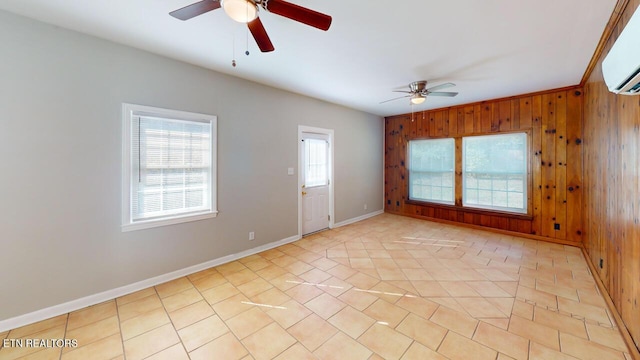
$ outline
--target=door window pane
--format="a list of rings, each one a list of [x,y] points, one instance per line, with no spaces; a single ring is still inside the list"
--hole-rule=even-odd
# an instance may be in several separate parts
[[[305,186],[308,187],[321,186],[328,185],[328,142],[325,140],[309,138],[304,140],[305,152]]]

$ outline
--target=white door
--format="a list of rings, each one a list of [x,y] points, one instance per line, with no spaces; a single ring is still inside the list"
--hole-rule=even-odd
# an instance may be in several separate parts
[[[324,134],[304,133],[303,131],[301,144],[302,164],[302,171],[300,172],[302,179],[302,185],[301,189],[302,199],[302,234],[306,235],[329,227],[329,183],[330,175],[329,136]]]

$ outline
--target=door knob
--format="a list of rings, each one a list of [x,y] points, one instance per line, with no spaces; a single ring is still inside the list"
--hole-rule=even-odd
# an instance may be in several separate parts
[[[303,196],[307,194],[307,192],[306,191],[302,191],[302,194]]]

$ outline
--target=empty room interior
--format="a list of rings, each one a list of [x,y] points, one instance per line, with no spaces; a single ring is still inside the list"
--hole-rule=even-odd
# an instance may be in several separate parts
[[[640,360],[640,0],[472,1],[201,0],[83,2],[68,0],[1,0],[0,5],[0,148],[3,160],[0,181],[0,360],[15,359],[461,359],[598,359]]]

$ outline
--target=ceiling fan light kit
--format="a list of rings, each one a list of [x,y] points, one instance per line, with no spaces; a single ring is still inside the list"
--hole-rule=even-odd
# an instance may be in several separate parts
[[[416,94],[410,97],[412,98],[410,100],[411,104],[416,105],[422,104],[426,99],[425,97],[420,94]]]
[[[221,0],[221,4],[223,9],[228,16],[232,19],[238,22],[243,23],[247,23],[252,21],[257,18],[258,14],[257,6],[254,2],[247,0]]]

